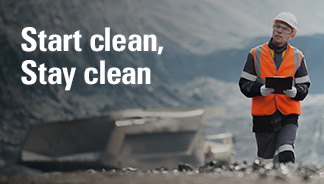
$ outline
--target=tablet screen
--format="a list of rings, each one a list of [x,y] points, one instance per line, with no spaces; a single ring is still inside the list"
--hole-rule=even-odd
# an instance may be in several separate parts
[[[283,94],[283,90],[287,89],[291,89],[292,87],[292,85],[293,77],[280,77],[277,76],[273,77],[266,77],[266,87],[269,88],[273,88],[276,90],[272,93],[279,94]]]

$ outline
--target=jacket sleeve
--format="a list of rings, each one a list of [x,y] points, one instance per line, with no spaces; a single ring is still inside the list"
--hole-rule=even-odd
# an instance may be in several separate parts
[[[260,89],[263,84],[256,82],[257,75],[255,70],[254,59],[251,51],[250,51],[247,57],[247,60],[243,69],[239,82],[239,86],[241,91],[245,96],[250,98],[253,97],[257,96],[261,96]]]
[[[295,86],[297,90],[297,93],[295,98],[292,99],[300,101],[302,100],[307,96],[308,92],[308,90],[311,84],[308,72],[306,63],[304,58],[303,56],[300,67],[298,69],[295,74]]]

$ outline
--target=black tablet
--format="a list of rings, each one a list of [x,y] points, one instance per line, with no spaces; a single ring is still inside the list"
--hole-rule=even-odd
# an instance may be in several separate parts
[[[273,88],[276,90],[272,93],[277,94],[283,94],[283,90],[287,89],[291,89],[292,87],[293,81],[293,77],[284,77],[276,76],[274,77],[266,77],[266,84],[265,84],[267,88]]]

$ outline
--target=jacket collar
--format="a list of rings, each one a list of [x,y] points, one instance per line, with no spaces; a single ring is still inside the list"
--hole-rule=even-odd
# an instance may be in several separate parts
[[[268,43],[269,48],[273,50],[277,53],[281,53],[285,50],[287,49],[288,45],[287,41],[282,47],[280,47],[276,46],[273,42],[273,38],[272,37]]]

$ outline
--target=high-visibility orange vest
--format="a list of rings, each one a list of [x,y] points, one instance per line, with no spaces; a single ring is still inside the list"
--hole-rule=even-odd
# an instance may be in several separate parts
[[[265,82],[265,78],[268,77],[280,76],[287,77],[292,76],[295,81],[295,73],[300,66],[303,55],[298,49],[293,47],[288,44],[286,52],[282,62],[278,70],[275,65],[272,55],[267,43],[256,47],[252,50],[254,59],[257,76],[257,81],[258,81],[264,84]],[[281,113],[286,115],[291,114],[301,114],[300,102],[292,99],[288,96],[283,94],[271,94],[265,97],[261,96],[257,96],[252,98],[252,115],[270,115],[274,114],[276,110],[279,110]]]

